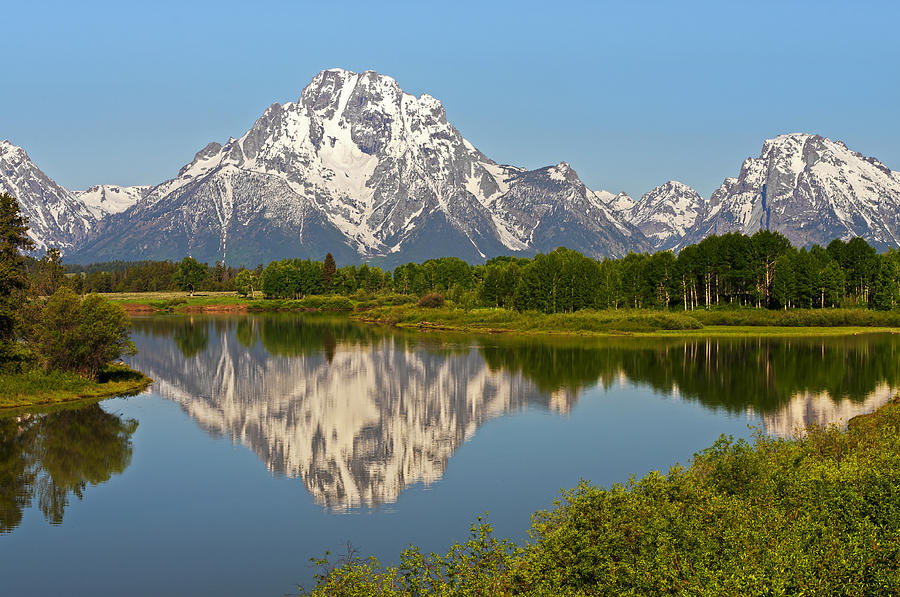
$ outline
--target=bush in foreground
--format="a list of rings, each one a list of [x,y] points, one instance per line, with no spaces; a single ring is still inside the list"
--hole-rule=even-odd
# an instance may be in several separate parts
[[[752,444],[723,437],[710,448],[696,455],[689,468],[674,468],[666,475],[657,472],[605,490],[585,483],[565,493],[552,510],[534,515],[530,541],[525,547],[494,538],[488,525],[478,522],[467,542],[454,545],[446,555],[424,555],[412,547],[404,553],[399,566],[383,567],[374,559],[363,560],[352,554],[333,564],[319,559],[322,571],[310,595],[663,595],[889,595],[900,586],[900,404],[897,399],[874,414],[854,420],[848,429],[811,429],[803,439],[777,440],[758,434]]]
[[[125,354],[135,354],[135,348],[129,337],[130,319],[122,307],[96,294],[81,298],[68,288],[62,287],[48,299],[42,310],[35,334],[38,351],[49,370],[73,371],[92,379],[97,379],[99,373],[107,363]]]

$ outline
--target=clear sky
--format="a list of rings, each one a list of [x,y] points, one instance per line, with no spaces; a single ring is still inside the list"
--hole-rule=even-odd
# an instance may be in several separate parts
[[[4,25],[0,41],[0,135],[25,148],[39,167],[64,186],[76,189],[99,183],[155,184],[172,177],[205,144],[242,135],[271,102],[294,101],[311,78],[323,68],[371,69],[393,76],[407,92],[432,94],[444,103],[450,121],[477,147],[494,160],[532,168],[567,160],[592,189],[623,190],[636,197],[670,179],[681,180],[708,197],[726,176],[735,176],[744,158],[758,155],[764,139],[785,132],[810,132],[845,141],[849,147],[900,170],[900,2],[830,1],[504,2],[269,1],[6,2],[2,10]]]

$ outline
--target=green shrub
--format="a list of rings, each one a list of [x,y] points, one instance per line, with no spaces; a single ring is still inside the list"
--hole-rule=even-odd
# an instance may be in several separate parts
[[[443,307],[445,303],[445,299],[443,295],[439,293],[434,292],[423,295],[417,302],[417,306],[425,308],[436,308]]]
[[[89,295],[82,299],[66,287],[62,287],[49,298],[42,309],[40,321],[36,325],[36,343],[38,351],[47,368],[75,372],[94,379],[106,364],[124,354],[134,354],[135,348],[129,337],[130,319],[122,307],[96,294]]]
[[[484,522],[474,526],[470,541],[452,546],[446,556],[423,556],[414,547],[403,553],[399,565],[383,567],[374,559],[363,560],[353,555],[334,565],[319,559],[324,568],[311,595],[787,595],[892,595],[900,585],[900,404],[896,399],[872,415],[852,419],[848,430],[811,428],[803,438],[789,440],[773,439],[758,433],[752,443],[722,437],[710,448],[696,455],[688,468],[674,467],[666,474],[656,472],[604,490],[584,482],[561,496],[552,509],[533,515],[530,543],[522,547],[494,538]]]

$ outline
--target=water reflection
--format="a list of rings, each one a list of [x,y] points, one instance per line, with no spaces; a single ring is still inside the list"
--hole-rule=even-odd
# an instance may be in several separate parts
[[[273,473],[301,478],[317,502],[334,510],[394,502],[405,487],[418,482],[431,483],[442,476],[452,453],[488,419],[532,405],[567,413],[586,388],[627,384],[650,388],[664,395],[698,402],[711,409],[759,414],[768,432],[785,436],[806,423],[826,423],[870,410],[890,397],[892,387],[899,387],[898,339],[892,335],[789,339],[527,339],[508,337],[473,337],[398,332],[334,319],[286,315],[234,318],[155,318],[136,321],[135,340],[140,350],[133,364],[158,381],[153,390],[175,401],[209,433],[229,437],[250,447]]]
[[[61,524],[71,495],[81,500],[88,485],[97,485],[107,481],[115,474],[120,474],[131,464],[132,452],[131,437],[137,427],[137,421],[127,420],[106,412],[96,403],[88,406],[45,414],[28,414],[0,418],[0,533],[10,532],[20,524],[24,509],[30,507],[35,498],[44,517],[52,524]]]
[[[205,429],[215,435],[226,435],[251,447],[273,473],[301,478],[318,503],[336,509],[393,502],[405,487],[416,482],[429,483],[441,477],[452,452],[487,419],[535,403],[549,405],[550,397],[527,379],[490,370],[479,353],[466,344],[454,344],[440,338],[397,335],[343,321],[302,320],[288,317],[247,318],[237,322],[221,320],[203,321],[216,339],[206,350],[191,354],[164,332],[168,323],[157,320],[138,322],[135,338],[140,351],[133,364],[157,380],[156,392],[174,400]],[[183,329],[184,322],[170,322],[174,329]]]

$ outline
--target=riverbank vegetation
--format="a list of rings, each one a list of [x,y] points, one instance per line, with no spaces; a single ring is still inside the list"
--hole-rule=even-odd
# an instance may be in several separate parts
[[[22,251],[34,247],[27,234],[27,223],[19,212],[18,202],[9,195],[0,194],[0,409],[135,392],[151,381],[124,366],[110,366],[112,361],[135,350],[129,338],[130,321],[123,308],[97,295],[81,297],[66,285],[58,251],[52,249],[39,261],[41,277],[29,277]],[[46,293],[50,297],[40,297],[38,293]]]
[[[691,312],[727,309],[792,311],[846,308],[892,311],[900,304],[900,251],[879,254],[861,238],[833,241],[826,247],[794,248],[782,234],[764,230],[748,236],[737,233],[710,236],[697,244],[685,247],[676,255],[669,250],[647,255],[632,253],[623,258],[596,260],[563,248],[533,257],[497,257],[477,266],[449,257],[405,264],[388,271],[369,264],[339,266],[329,254],[321,261],[285,259],[250,269],[201,264],[188,256],[180,262],[116,262],[83,267],[70,264],[65,283],[82,292],[232,292],[242,297],[287,301],[305,300],[314,296],[342,297],[351,301],[363,297],[398,296],[419,298],[438,294],[459,308],[490,307],[550,314],[592,310],[646,309]],[[43,288],[54,273],[51,254],[29,266],[37,288]]]
[[[547,314],[535,311],[521,312],[499,308],[460,309],[451,306],[435,308],[408,305],[397,307],[375,307],[353,317],[360,321],[413,328],[479,332],[574,333],[646,333],[667,330],[695,330],[703,328],[702,324],[692,316],[676,312],[641,310],[603,311],[583,310],[572,313]]]
[[[87,378],[72,372],[57,370],[46,371],[39,368],[32,368],[21,372],[0,374],[0,409],[57,404],[63,402],[135,394],[146,388],[152,381],[144,375],[121,364],[109,364],[102,368],[95,379]]]
[[[781,440],[757,434],[752,443],[723,437],[695,457],[687,468],[674,467],[666,474],[658,472],[606,489],[585,482],[561,495],[552,509],[534,514],[528,543],[497,539],[488,523],[480,520],[471,528],[469,539],[453,545],[445,554],[425,554],[413,546],[404,552],[396,566],[382,566],[375,558],[364,559],[352,552],[336,560],[320,559],[316,585],[307,596],[499,595],[758,595],[891,594],[900,584],[900,491],[900,404],[896,399],[873,414],[854,419],[847,430],[811,428],[801,439]]]

